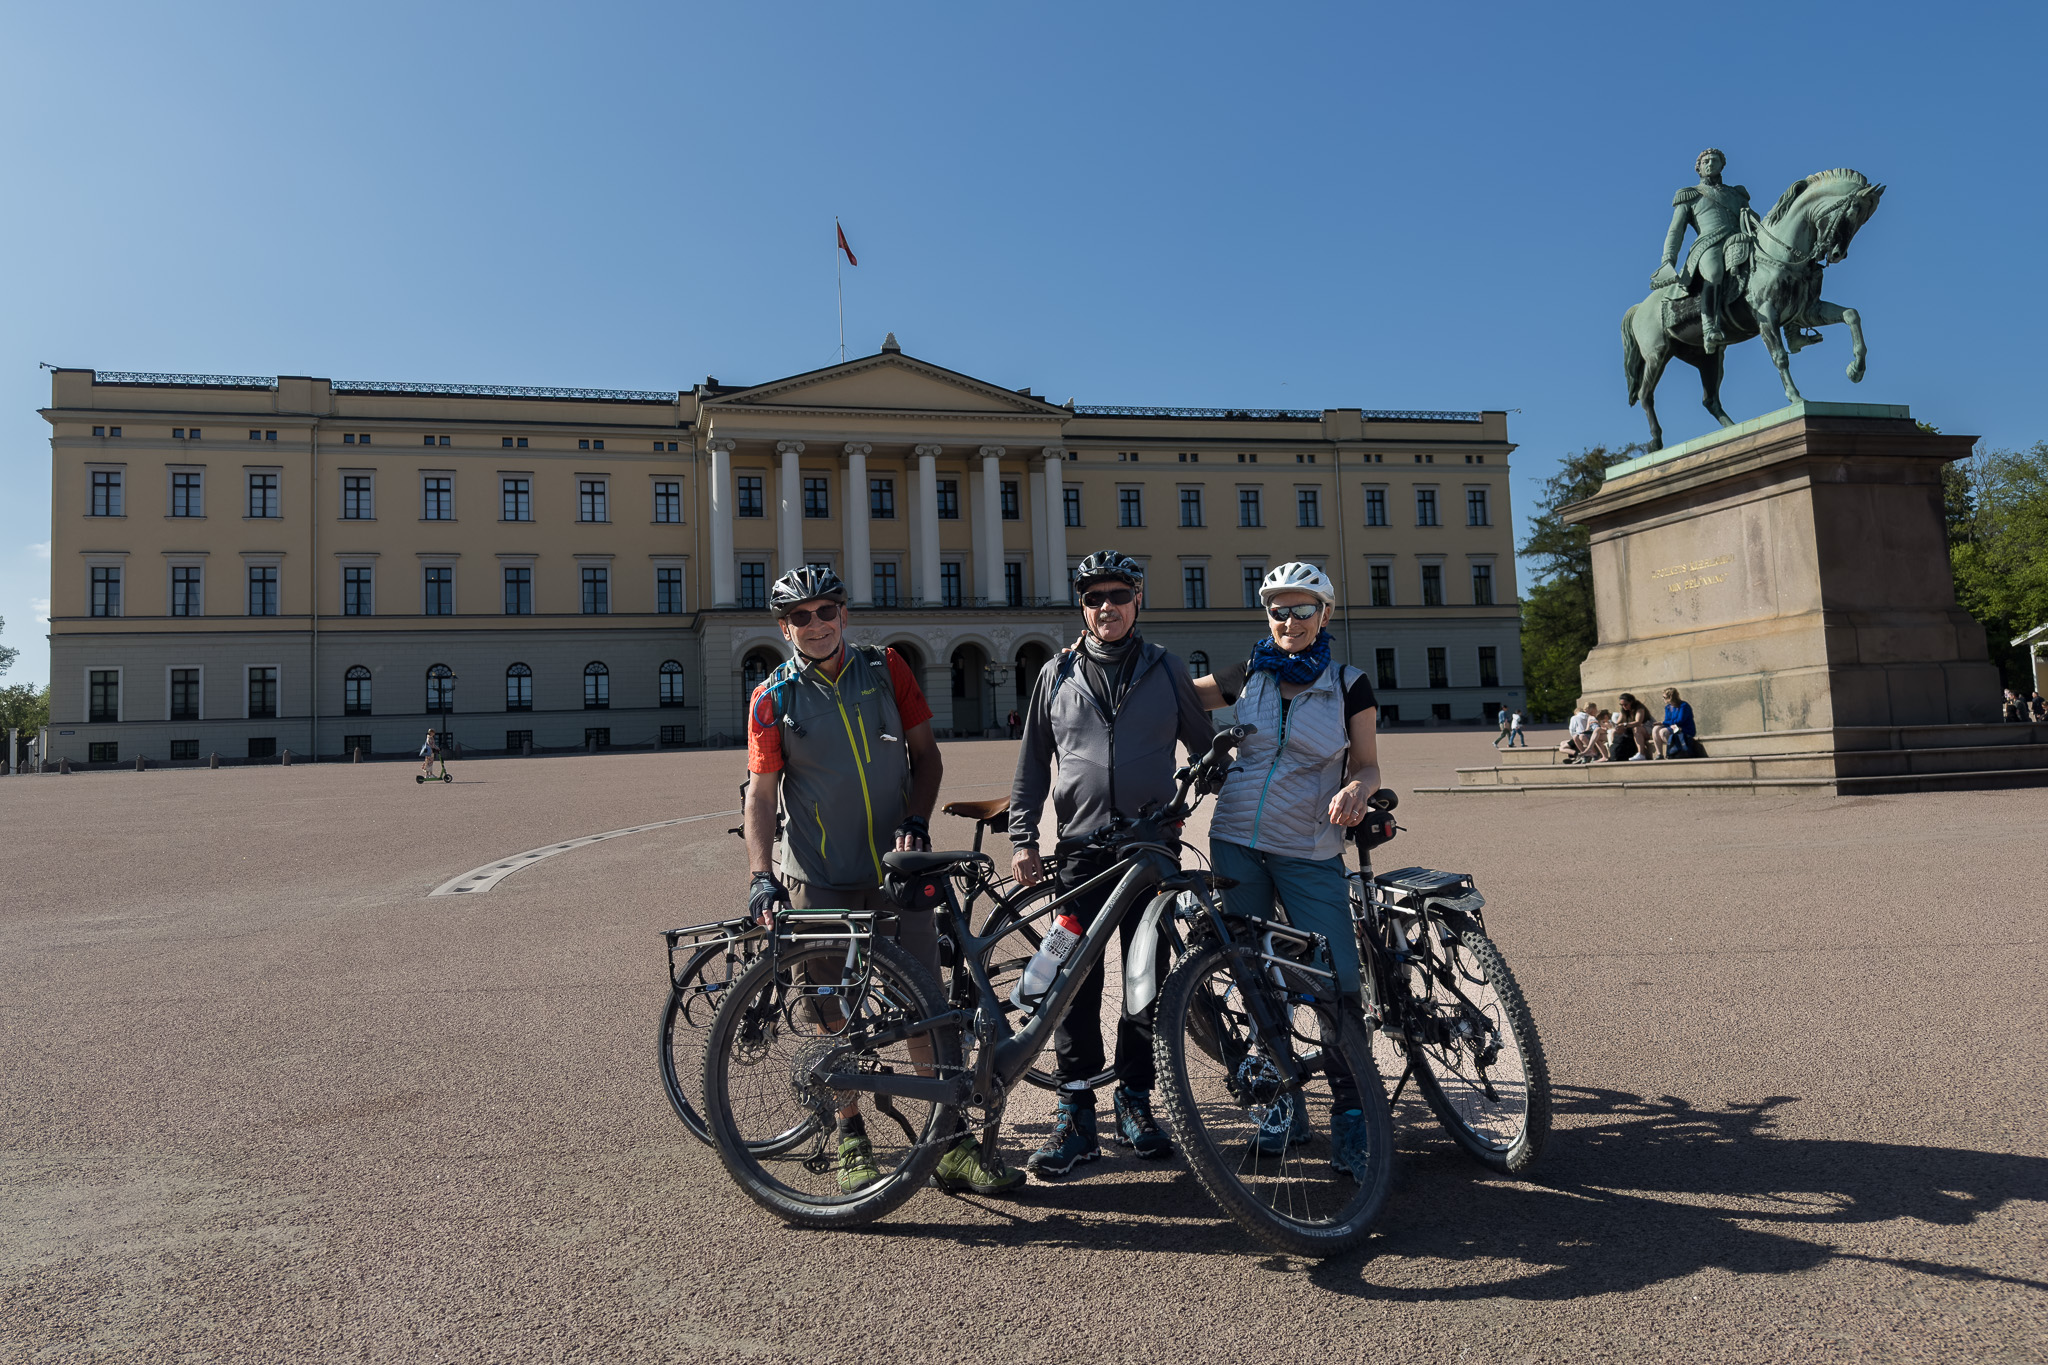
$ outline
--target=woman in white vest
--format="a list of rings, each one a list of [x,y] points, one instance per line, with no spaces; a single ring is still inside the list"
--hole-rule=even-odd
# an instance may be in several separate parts
[[[1235,703],[1238,722],[1258,727],[1239,750],[1240,773],[1225,784],[1211,812],[1211,859],[1213,871],[1238,883],[1222,893],[1232,912],[1270,918],[1276,898],[1292,925],[1327,937],[1342,992],[1355,1003],[1361,990],[1359,961],[1349,913],[1348,884],[1342,851],[1347,829],[1364,819],[1380,778],[1376,747],[1376,697],[1362,671],[1333,662],[1327,625],[1337,598],[1329,577],[1311,563],[1288,562],[1269,572],[1259,593],[1269,618],[1269,638],[1259,640],[1249,660],[1195,681],[1196,694],[1210,710]],[[1332,1161],[1350,1173],[1351,1134],[1360,1112],[1343,1104],[1351,1079],[1333,1076]],[[1297,1107],[1287,1132],[1262,1134],[1259,1143],[1266,1155],[1277,1155],[1312,1136],[1306,1111]]]

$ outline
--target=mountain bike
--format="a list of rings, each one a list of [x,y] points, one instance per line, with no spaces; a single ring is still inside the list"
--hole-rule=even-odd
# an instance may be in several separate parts
[[[1547,1059],[1527,1002],[1503,955],[1486,934],[1483,898],[1469,875],[1411,867],[1375,874],[1361,824],[1353,833],[1360,852],[1360,871],[1349,873],[1351,910],[1366,991],[1362,1006],[1372,1033],[1376,1061],[1385,1075],[1397,1077],[1388,1104],[1396,1103],[1410,1078],[1440,1124],[1471,1157],[1503,1174],[1523,1174],[1536,1162],[1548,1134],[1551,1108]],[[1399,803],[1393,791],[1381,790],[1368,799],[1371,806],[1390,813]]]
[[[974,990],[971,1002],[957,1005],[922,966],[873,930],[872,915],[834,910],[780,911],[763,951],[724,994],[705,1045],[703,1109],[723,1166],[753,1201],[791,1222],[816,1228],[858,1225],[886,1215],[916,1192],[971,1121],[986,1151],[996,1149],[1006,1101],[1043,1050],[1081,985],[1131,912],[1145,916],[1124,969],[1125,1009],[1152,1011],[1166,1118],[1200,1183],[1232,1219],[1270,1249],[1308,1256],[1334,1255],[1364,1240],[1383,1206],[1391,1177],[1391,1125],[1370,1042],[1359,1016],[1340,999],[1326,941],[1273,920],[1230,915],[1219,906],[1210,876],[1178,867],[1180,827],[1201,799],[1219,791],[1245,726],[1221,731],[1207,755],[1177,771],[1175,798],[1072,843],[1112,860],[1104,871],[1029,908],[1030,920],[1049,917],[1074,900],[1109,889],[1110,897],[1038,997],[1011,1003],[996,989],[985,960],[1017,922],[1006,917],[977,935],[959,891],[995,878],[994,860],[979,852],[889,853],[884,864],[910,885],[897,898],[909,908],[933,901]],[[874,1108],[866,1129],[880,1178],[849,1194],[837,1188],[838,1158],[830,1143],[838,1109],[862,1095]],[[1337,1172],[1318,1142],[1288,1143],[1296,1112],[1328,1118],[1339,1093],[1361,1111],[1348,1175]],[[1180,916],[1188,953],[1163,983],[1159,979],[1159,925]]]

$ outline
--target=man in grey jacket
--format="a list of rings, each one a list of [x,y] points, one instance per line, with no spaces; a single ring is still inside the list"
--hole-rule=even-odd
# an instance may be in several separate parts
[[[1206,751],[1214,730],[1181,659],[1142,640],[1135,623],[1143,598],[1144,574],[1138,562],[1111,550],[1088,556],[1075,571],[1074,582],[1083,606],[1085,632],[1077,644],[1048,661],[1037,679],[1026,712],[1010,808],[1014,873],[1027,886],[1047,875],[1039,853],[1041,813],[1050,793],[1059,840],[1073,841],[1174,796],[1175,740],[1197,755]],[[1054,1038],[1060,1094],[1054,1131],[1026,1165],[1041,1176],[1064,1174],[1078,1162],[1100,1158],[1093,1082],[1105,1065],[1100,1015],[1104,965],[1098,961],[1085,979]],[[1152,1116],[1149,1096],[1155,1082],[1150,1022],[1121,1019],[1114,1054],[1116,1139],[1142,1158],[1165,1157],[1171,1147]],[[1114,859],[1104,851],[1063,856],[1058,875],[1062,889],[1077,886],[1102,872]],[[1114,887],[1078,899],[1070,908],[1084,925],[1092,922]],[[1119,927],[1126,956],[1140,920],[1134,913]]]

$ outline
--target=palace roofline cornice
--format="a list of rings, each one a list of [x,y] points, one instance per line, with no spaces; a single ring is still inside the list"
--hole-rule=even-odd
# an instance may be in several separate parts
[[[993,399],[1007,407],[1011,413],[1064,421],[1074,416],[1071,410],[899,352],[887,351],[868,357],[840,363],[701,400],[700,411],[736,410],[762,410],[759,400],[878,369],[899,368],[930,378],[980,397]],[[808,410],[828,413],[837,409],[828,407]],[[979,416],[998,415],[984,410]]]

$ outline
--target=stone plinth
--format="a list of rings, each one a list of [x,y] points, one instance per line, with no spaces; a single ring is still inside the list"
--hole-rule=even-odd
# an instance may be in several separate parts
[[[1903,406],[1803,403],[1611,468],[1599,494],[1562,512],[1590,530],[1599,640],[1580,671],[1584,697],[1609,707],[1626,690],[1657,711],[1661,689],[1674,685],[1693,706],[1702,734],[1837,730],[1845,727],[1959,725],[1998,721],[2000,684],[1979,626],[1956,604],[1942,518],[1941,471],[1947,462],[1968,456],[1975,438],[1924,433]]]

